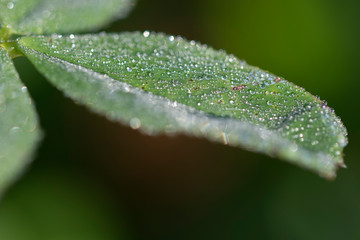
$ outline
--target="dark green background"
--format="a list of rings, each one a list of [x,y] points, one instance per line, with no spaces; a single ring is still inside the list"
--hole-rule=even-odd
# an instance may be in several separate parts
[[[357,1],[313,0],[245,0],[171,0],[141,0],[128,19],[111,24],[105,31],[116,31],[153,30],[186,37],[232,53],[250,63],[284,77],[325,100],[343,120],[349,132],[350,145],[345,149],[345,159],[348,169],[340,169],[337,180],[329,182],[313,174],[281,161],[242,150],[183,136],[171,138],[162,136],[156,137],[145,136],[136,131],[108,121],[65,98],[61,93],[48,84],[24,58],[16,59],[16,64],[33,97],[40,115],[41,124],[46,134],[35,160],[23,177],[9,190],[0,205],[0,240],[64,240],[167,239],[296,239],[303,240],[360,239],[360,174],[359,149],[360,126],[359,99],[360,79],[359,75],[360,37],[360,5]]]

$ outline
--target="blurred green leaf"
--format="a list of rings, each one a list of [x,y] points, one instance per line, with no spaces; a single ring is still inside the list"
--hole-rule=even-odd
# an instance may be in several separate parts
[[[111,208],[111,203],[102,190],[95,184],[90,184],[91,178],[86,183],[79,173],[73,174],[71,170],[47,169],[44,171],[31,172],[13,188],[9,192],[0,203],[0,239],[10,240],[100,240],[129,239],[125,224],[120,217],[116,217]]]
[[[1,23],[6,27],[10,29],[11,33],[22,34],[62,33],[76,31],[85,31],[97,29],[107,24],[114,18],[121,18],[126,16],[128,12],[134,4],[134,0],[64,0],[60,1],[56,0],[28,0],[24,1],[16,0],[0,0],[0,7],[1,11],[0,16]]]
[[[292,81],[300,84],[308,89],[332,102],[340,103],[342,99],[340,95],[344,93],[348,94],[348,85],[352,77],[345,75],[350,73],[354,48],[351,44],[343,44],[348,35],[345,28],[351,28],[349,19],[340,16],[342,8],[350,5],[331,2],[324,3],[320,0],[306,0],[300,1],[292,0],[288,1],[280,0],[269,1],[265,0],[230,0],[225,2],[201,0],[204,7],[200,13],[201,28],[204,29],[204,34],[211,40],[212,44],[231,50],[235,54],[239,54],[250,62],[254,62],[273,71],[280,72],[288,77]],[[335,83],[342,78],[342,84]],[[343,59],[336,62],[332,59]],[[348,23],[342,24],[347,19]]]
[[[11,60],[4,49],[0,47],[0,195],[4,190],[24,169],[31,157],[39,139],[41,134],[38,128],[37,116],[26,87],[21,82]]]
[[[326,104],[303,89],[285,80],[270,73],[249,65],[233,56],[192,41],[188,42],[182,38],[146,32],[142,33],[107,34],[78,36],[24,37],[19,40],[20,47],[24,53],[43,74],[56,86],[78,102],[87,105],[90,109],[150,134],[161,133],[185,133],[206,138],[234,146],[241,146],[253,151],[265,153],[272,156],[276,156],[312,170],[327,178],[334,178],[337,167],[343,165],[342,151],[347,142],[346,131],[340,120]]]

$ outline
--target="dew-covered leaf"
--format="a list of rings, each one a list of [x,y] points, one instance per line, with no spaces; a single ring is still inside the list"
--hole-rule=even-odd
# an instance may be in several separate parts
[[[23,52],[48,79],[68,96],[113,120],[117,120],[134,128],[150,134],[165,133],[169,134],[180,133],[202,137],[234,146],[240,146],[250,150],[264,153],[281,158],[314,171],[328,178],[334,177],[337,167],[343,165],[342,152],[347,142],[346,131],[340,120],[326,104],[303,89],[279,77],[255,67],[249,65],[233,56],[192,41],[186,41],[181,38],[146,32],[142,33],[107,34],[78,36],[24,37],[18,41]]]
[[[41,134],[38,125],[37,116],[26,87],[21,82],[11,60],[4,49],[0,47],[0,195],[10,183],[14,181],[24,169],[30,160]]]
[[[97,29],[105,25],[115,18],[121,18],[126,16],[128,12],[134,4],[134,0],[0,0],[0,20],[3,26],[9,28],[11,33],[20,34],[26,34],[59,33],[85,31]]]

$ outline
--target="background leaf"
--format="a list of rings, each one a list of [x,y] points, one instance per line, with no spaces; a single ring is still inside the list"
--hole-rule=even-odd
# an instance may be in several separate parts
[[[92,182],[91,187],[86,181],[78,179],[79,174],[73,174],[71,170],[55,169],[47,169],[46,173],[38,172],[35,167],[35,171],[31,171],[18,182],[6,195],[0,205],[0,238],[12,240],[46,240],[50,239],[63,240],[95,240],[104,239],[108,240],[121,239],[125,240],[129,238],[126,233],[125,227],[121,224],[122,222],[108,206],[112,204],[96,183]],[[62,170],[66,172],[66,177],[59,174]]]
[[[253,67],[222,51],[217,51],[193,41],[189,42],[179,37],[168,36],[161,34],[151,34],[147,32],[141,33],[110,34],[77,36],[28,37],[22,38],[19,42],[23,51],[43,74],[67,95],[114,120],[119,120],[133,128],[139,128],[148,133],[171,133],[184,132],[191,135],[202,136],[212,140],[235,146],[242,146],[252,150],[279,157],[313,170],[326,177],[331,178],[335,176],[335,171],[339,165],[343,165],[342,150],[347,142],[345,129],[340,120],[326,104],[301,88],[259,68]]]
[[[78,31],[87,31],[100,28],[105,25],[111,20],[116,17],[121,18],[126,16],[128,12],[134,4],[134,0],[64,0],[60,1],[56,0],[28,0],[24,1],[16,0],[0,0],[0,19],[3,25],[10,29],[11,33],[22,34],[60,33]]]
[[[40,133],[38,126],[37,118],[34,107],[26,88],[21,82],[11,60],[4,49],[0,47],[0,193],[15,179],[28,163],[40,137]]]

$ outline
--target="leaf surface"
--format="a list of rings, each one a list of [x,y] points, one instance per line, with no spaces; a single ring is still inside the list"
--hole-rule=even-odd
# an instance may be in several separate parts
[[[76,36],[24,37],[19,40],[20,47],[38,69],[56,86],[68,96],[113,120],[119,121],[150,134],[166,133],[168,134],[181,133],[202,137],[278,157],[314,171],[328,178],[334,177],[337,167],[343,165],[342,152],[347,142],[346,131],[340,120],[326,104],[303,89],[279,77],[255,67],[249,65],[233,56],[192,41],[187,41],[182,38],[146,32],[142,33],[105,34]]]
[[[37,115],[27,90],[20,80],[11,60],[4,49],[0,47],[0,195],[9,184],[14,181],[19,174],[24,170],[30,160],[41,134],[38,126]]]
[[[67,33],[92,30],[100,28],[116,17],[121,18],[126,16],[128,12],[134,4],[134,0],[0,0],[0,19],[3,26],[9,28],[11,33],[20,34],[32,34],[55,33]]]

